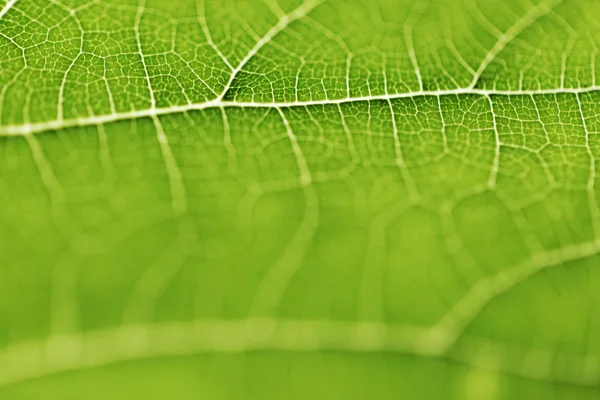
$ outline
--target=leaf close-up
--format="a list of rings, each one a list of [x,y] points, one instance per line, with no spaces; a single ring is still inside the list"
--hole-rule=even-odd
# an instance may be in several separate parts
[[[0,399],[324,399],[599,399],[600,393],[600,85],[600,1],[591,0],[0,0]]]

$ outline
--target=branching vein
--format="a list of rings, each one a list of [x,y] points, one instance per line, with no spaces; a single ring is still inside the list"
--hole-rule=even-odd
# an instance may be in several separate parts
[[[256,54],[277,35],[285,29],[291,23],[302,18],[325,0],[307,0],[290,13],[280,18],[276,25],[269,29],[265,35],[261,38],[256,43],[241,61],[233,71],[219,98],[220,101],[224,98],[239,73]]]

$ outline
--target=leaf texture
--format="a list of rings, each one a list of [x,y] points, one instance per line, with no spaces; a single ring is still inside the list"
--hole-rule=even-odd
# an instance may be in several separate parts
[[[600,394],[600,218],[596,164],[600,157],[600,89],[596,81],[600,26],[600,5],[594,0],[416,0],[92,0],[0,0],[0,398],[152,398],[277,399],[286,398],[533,399],[596,399]]]

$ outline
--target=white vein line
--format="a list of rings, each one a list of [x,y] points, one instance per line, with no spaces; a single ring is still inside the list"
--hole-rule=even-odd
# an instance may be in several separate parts
[[[475,72],[473,79],[468,88],[474,88],[478,83],[480,78],[483,73],[491,63],[505,47],[524,31],[559,4],[563,0],[552,0],[549,5],[541,4],[532,8],[521,18],[516,21],[507,31],[500,35],[497,41],[487,54]]]
[[[227,153],[228,157],[228,172],[233,175],[237,169],[237,160],[236,156],[237,152],[232,140],[231,132],[231,128],[229,122],[227,112],[224,107],[220,107],[221,112],[223,124],[223,143]]]
[[[466,328],[482,311],[488,305],[497,298],[540,272],[556,266],[600,254],[600,238],[593,240],[567,246],[553,250],[544,251],[533,255],[522,262],[510,268],[501,271],[494,276],[482,280],[474,284],[466,295],[461,299],[432,327],[425,344],[433,348],[437,347],[440,354],[448,351],[464,332]]]
[[[383,101],[424,96],[476,95],[487,96],[519,96],[570,94],[579,94],[600,91],[600,86],[582,88],[549,89],[531,90],[506,90],[461,88],[449,90],[421,91],[348,98],[289,102],[264,103],[229,101],[224,101],[216,99],[201,103],[195,103],[166,107],[159,107],[152,109],[146,109],[106,115],[84,117],[35,123],[27,123],[19,125],[10,125],[0,126],[0,136],[17,136],[75,127],[109,123],[118,121],[179,113],[190,111],[223,107],[278,108],[304,107],[333,105],[364,101]]]
[[[214,320],[127,325],[105,330],[78,334],[64,334],[60,341],[67,349],[71,342],[81,346],[79,357],[63,359],[54,351],[51,358],[47,356],[48,345],[56,338],[28,341],[0,348],[0,387],[65,371],[83,370],[124,361],[157,357],[208,353],[237,353],[255,350],[316,351],[333,349],[355,352],[366,352],[386,350],[393,352],[408,352],[412,347],[412,339],[420,334],[422,328],[407,326],[366,323],[308,320],[278,320],[266,318],[242,320]]]
[[[568,59],[572,51],[578,36],[577,31],[561,16],[553,12],[553,17],[559,24],[563,26],[566,31],[569,32],[569,38],[566,44],[565,48],[561,53],[561,66],[560,83],[560,87],[564,87]]]
[[[134,24],[134,31],[138,50],[144,70],[150,97],[151,103],[151,109],[156,109],[156,101],[150,78],[148,71],[147,65],[145,61],[145,57],[143,53],[140,34],[139,29],[142,15],[144,11],[145,5],[146,0],[141,0],[138,7]]]
[[[172,202],[172,206],[175,216],[182,216],[187,210],[187,204],[186,193],[182,178],[181,172],[178,166],[169,143],[168,138],[165,133],[162,124],[157,116],[152,116],[158,140],[165,165],[166,170],[169,180]]]
[[[122,362],[169,356],[183,356],[208,353],[233,354],[263,350],[271,351],[306,352],[341,351],[351,353],[370,353],[413,354],[419,356],[431,356],[420,351],[416,343],[425,331],[419,326],[360,321],[336,321],[263,318],[259,319],[222,320],[205,320],[127,325],[92,332],[65,334],[61,336],[15,343],[0,349],[0,387],[68,371],[80,371]],[[454,359],[467,365],[543,381],[557,381],[580,386],[594,386],[598,384],[598,373],[600,369],[596,359],[568,355],[567,365],[583,366],[585,371],[576,370],[565,376],[550,373],[541,375],[530,369],[522,368],[515,370],[493,358],[476,357],[490,352],[490,346],[497,343],[473,337],[461,353],[445,355],[441,358]],[[64,357],[64,353],[76,345],[80,350],[75,357]],[[63,346],[52,352],[47,352],[53,344]],[[501,350],[506,350],[506,346],[496,345]],[[557,362],[550,357],[550,364]]]
[[[233,71],[218,100],[222,100],[229,90],[233,82],[239,73],[250,60],[268,43],[278,34],[284,30],[289,24],[303,17],[307,14],[324,0],[306,0],[297,8],[288,14],[281,17],[277,23],[261,38],[256,43],[252,49],[250,50]]]
[[[69,74],[73,69],[80,57],[83,53],[83,49],[85,40],[85,32],[74,10],[71,10],[70,14],[73,18],[81,33],[80,38],[80,42],[79,51],[65,71],[60,85],[57,104],[57,120],[63,120],[64,116],[64,93],[68,78]]]
[[[446,39],[445,40],[446,46],[451,52],[457,60],[461,66],[467,70],[471,74],[475,75],[476,71],[468,64],[464,58],[460,53],[456,47],[452,39],[452,34],[451,25],[447,23],[446,34]]]
[[[1,20],[15,4],[18,1],[16,0],[9,0],[5,6],[0,11],[0,18]]]
[[[354,55],[350,52],[349,52],[346,57],[346,67],[345,80],[347,97],[350,98],[351,96],[351,89],[350,85],[351,77],[350,78],[352,60]]]
[[[492,117],[493,128],[495,141],[494,153],[494,157],[492,165],[488,182],[488,187],[491,189],[495,188],[499,171],[501,142],[500,141],[497,119],[494,110],[493,102],[490,96],[486,96],[490,108],[490,112]]]
[[[61,186],[53,170],[52,165],[46,157],[38,139],[33,136],[27,136],[26,139],[30,148],[31,154],[40,175],[42,183],[46,189],[50,198],[52,204],[53,212],[58,213],[57,207],[62,205],[65,201],[65,195]]]
[[[595,186],[596,176],[596,165],[595,158],[590,145],[590,135],[591,133],[586,121],[583,110],[583,105],[579,94],[575,95],[582,124],[585,134],[585,145],[588,157],[590,158],[590,174],[588,178],[587,186],[588,198],[592,223],[595,235],[600,235],[600,228],[599,224],[600,218],[597,199],[594,186]]]
[[[108,80],[106,76],[107,75],[106,60],[107,59],[103,59],[103,74],[102,79],[104,82],[108,97],[109,102],[109,106],[112,114],[113,114],[117,113],[113,94]]]
[[[225,56],[214,42],[209,28],[206,19],[206,15],[205,4],[204,0],[197,0],[197,17],[202,30],[209,45],[217,54],[222,60],[230,70],[234,71],[234,68]]]
[[[391,100],[387,99],[387,103],[389,108],[392,126],[392,130],[395,147],[396,164],[400,170],[401,175],[407,188],[409,197],[412,203],[415,204],[419,201],[420,196],[415,182],[406,165],[403,154],[402,146],[397,125],[395,112]]]
[[[422,13],[424,12],[428,5],[428,3],[418,1],[413,7],[405,24],[403,30],[404,39],[407,47],[408,54],[412,64],[418,83],[420,91],[423,91],[423,81],[415,51],[413,40],[413,29]]]
[[[312,182],[312,177],[308,164],[287,117],[281,109],[276,108],[285,126],[287,136],[289,140],[295,157],[300,178],[299,178],[304,197],[304,215],[290,242],[274,265],[267,272],[256,292],[251,308],[252,316],[267,317],[276,316],[278,307],[290,282],[302,265],[313,241],[319,222],[319,199]]]

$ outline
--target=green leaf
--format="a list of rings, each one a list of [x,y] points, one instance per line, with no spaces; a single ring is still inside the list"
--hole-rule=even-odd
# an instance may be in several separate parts
[[[597,85],[600,7],[596,0],[372,0],[0,0],[0,397],[4,399],[64,398],[283,399],[596,399],[600,394],[600,217],[597,164],[600,159],[600,89]]]

